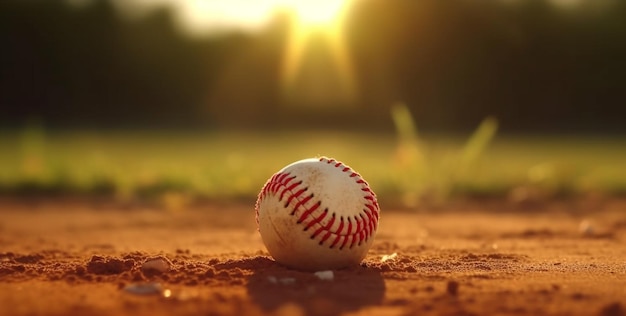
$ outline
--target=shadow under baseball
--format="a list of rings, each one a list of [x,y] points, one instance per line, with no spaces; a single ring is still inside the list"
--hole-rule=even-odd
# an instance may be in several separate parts
[[[288,269],[267,258],[263,258],[263,263],[259,265],[257,269],[252,269],[253,273],[249,278],[247,284],[247,291],[253,302],[267,311],[273,311],[284,307],[289,314],[293,314],[293,309],[301,310],[301,314],[313,316],[318,315],[338,315],[346,312],[358,310],[365,307],[380,304],[384,296],[385,290],[385,284],[379,271],[360,266],[333,271],[333,280],[323,280],[319,278],[312,272],[304,272]]]

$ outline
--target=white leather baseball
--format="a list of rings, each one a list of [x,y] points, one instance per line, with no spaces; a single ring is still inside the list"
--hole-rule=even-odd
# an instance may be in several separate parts
[[[256,212],[258,228],[265,246],[274,259],[279,263],[292,268],[316,271],[343,268],[361,263],[372,243],[378,226],[379,214],[379,206],[375,195],[365,180],[356,172],[346,165],[333,159],[322,157],[297,161],[281,169],[268,180],[259,194],[256,204]]]

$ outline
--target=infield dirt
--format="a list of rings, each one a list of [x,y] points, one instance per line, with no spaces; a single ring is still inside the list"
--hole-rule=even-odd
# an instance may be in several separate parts
[[[436,207],[422,207],[418,210],[387,209],[381,202],[381,221],[374,245],[360,266],[333,272],[333,279],[321,279],[312,273],[286,269],[275,263],[267,253],[256,229],[253,203],[199,203],[185,207],[183,211],[170,211],[147,204],[133,204],[94,200],[62,199],[5,199],[0,202],[0,315],[375,315],[626,315],[626,199],[574,199],[521,205],[503,201],[459,201]],[[157,260],[164,268],[148,269],[144,262]]]

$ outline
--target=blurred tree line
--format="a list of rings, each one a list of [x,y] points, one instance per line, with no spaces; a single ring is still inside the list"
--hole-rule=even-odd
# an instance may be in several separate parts
[[[96,0],[83,7],[74,7],[61,0],[0,1],[0,108],[0,126],[19,126],[29,119],[39,119],[49,126],[92,127],[182,127],[285,128],[297,126],[312,126],[381,129],[390,128],[389,107],[400,100],[409,105],[421,129],[453,131],[471,129],[487,115],[498,117],[505,131],[626,132],[626,0],[585,1],[577,7],[562,9],[545,0],[500,1],[434,0],[356,0],[345,21],[345,36],[353,64],[358,91],[354,107],[324,106],[317,110],[311,107],[298,107],[298,100],[285,100],[281,94],[281,67],[291,23],[287,15],[278,13],[265,28],[256,32],[219,33],[204,37],[188,37],[176,27],[171,12],[165,8],[154,10],[139,19],[126,19],[109,0]]]

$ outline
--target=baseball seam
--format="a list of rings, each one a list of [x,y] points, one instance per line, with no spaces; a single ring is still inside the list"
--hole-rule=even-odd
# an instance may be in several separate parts
[[[349,167],[338,161],[321,156],[320,161],[331,165],[345,173],[349,173],[349,178],[355,178],[355,183],[359,185],[364,193],[364,208],[357,215],[349,216],[337,216],[335,211],[331,212],[328,208],[320,209],[321,201],[313,201],[315,193],[307,194],[308,188],[294,176],[288,173],[277,173],[270,178],[261,191],[256,208],[257,224],[258,222],[258,205],[269,193],[278,197],[279,202],[285,202],[284,207],[291,210],[290,215],[298,217],[296,223],[304,226],[303,231],[308,231],[316,227],[310,236],[311,239],[318,240],[319,245],[327,245],[332,249],[336,247],[340,250],[353,247],[367,241],[374,233],[377,227],[379,216],[379,206],[374,193],[370,188],[367,182],[356,172]],[[321,223],[330,216],[325,225]],[[338,222],[338,227],[333,229],[334,224]]]

